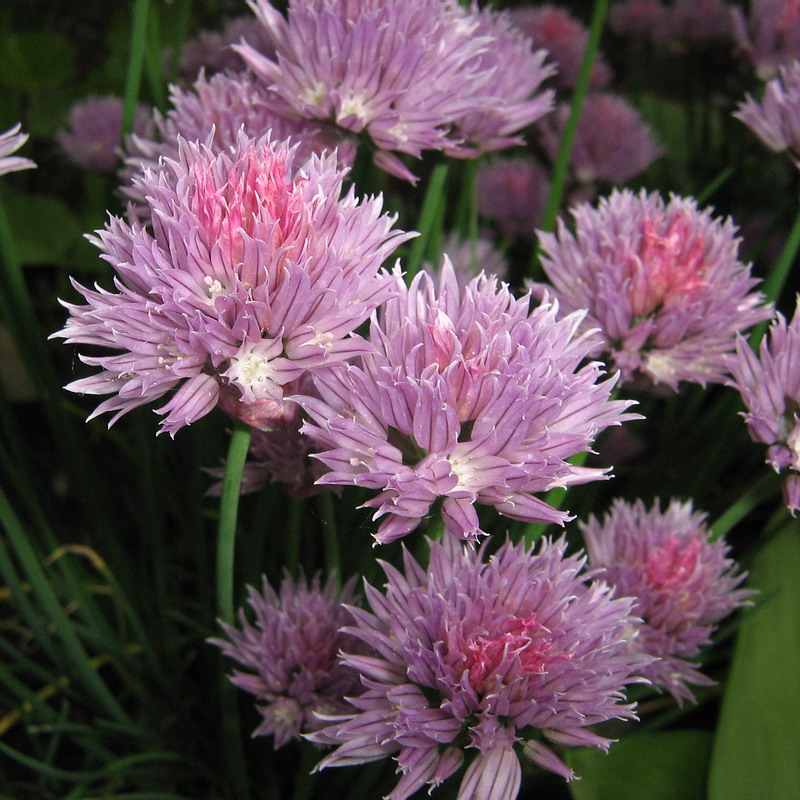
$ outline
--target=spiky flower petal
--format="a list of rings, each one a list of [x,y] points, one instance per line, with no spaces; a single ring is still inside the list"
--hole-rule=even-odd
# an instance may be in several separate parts
[[[779,77],[774,78],[767,83],[761,102],[756,101],[749,93],[733,115],[745,123],[764,145],[775,152],[790,150],[796,164],[800,165],[800,61],[796,60],[789,65],[780,69]]]
[[[180,141],[178,161],[167,160],[159,173],[145,172],[138,185],[147,202],[152,227],[115,218],[91,240],[117,272],[114,291],[76,286],[88,303],[84,305],[65,304],[71,313],[65,328],[56,334],[71,343],[97,345],[121,352],[111,356],[81,356],[85,363],[102,368],[100,374],[72,382],[67,389],[93,394],[113,394],[91,416],[114,411],[113,422],[129,410],[155,401],[174,389],[178,391],[157,412],[163,415],[162,430],[173,434],[218,406],[254,427],[268,429],[293,413],[282,402],[287,385],[293,394],[307,370],[324,369],[368,349],[365,342],[351,333],[395,290],[396,278],[380,270],[382,262],[407,235],[391,229],[393,219],[381,213],[381,198],[357,200],[352,189],[339,200],[345,172],[337,168],[335,156],[315,157],[297,168],[292,150],[284,143],[250,139],[241,131],[235,146],[216,154],[202,144]]]
[[[352,364],[314,379],[321,398],[298,398],[312,420],[302,429],[322,446],[317,457],[331,470],[318,481],[324,484],[356,485],[380,492],[365,504],[376,509],[375,519],[384,517],[375,539],[388,542],[414,530],[438,500],[447,530],[459,537],[475,539],[480,531],[475,503],[489,504],[508,517],[526,521],[562,523],[570,517],[534,496],[551,488],[603,478],[608,470],[578,468],[566,459],[589,448],[596,433],[633,417],[624,413],[630,402],[608,400],[615,379],[597,383],[602,373],[597,363],[583,363],[594,342],[575,333],[584,316],[579,312],[557,322],[555,306],[545,305],[530,311],[529,298],[515,299],[506,285],[481,275],[461,289],[449,261],[443,268],[438,290],[425,271],[382,307],[380,319],[373,318],[370,337],[376,352],[363,355],[360,365]]]
[[[643,619],[638,636],[631,645],[638,651],[657,657],[642,673],[654,684],[670,692],[680,703],[695,699],[687,684],[710,685],[714,682],[701,672],[697,664],[686,660],[697,656],[710,639],[719,622],[744,603],[751,592],[738,588],[746,575],[737,571],[737,564],[727,556],[728,549],[723,540],[712,541],[705,525],[705,514],[693,511],[691,502],[672,501],[663,513],[657,501],[649,511],[640,499],[631,505],[618,499],[602,521],[592,517],[581,525],[591,567],[599,569],[599,576],[616,588],[618,595],[637,598],[633,611]]]
[[[21,124],[17,123],[16,125],[4,132],[0,133],[0,175],[16,171],[33,168],[37,166],[35,162],[29,159],[11,155],[24,145],[28,138],[28,134],[21,133]]]
[[[739,391],[747,409],[744,415],[751,438],[769,445],[767,461],[778,473],[788,469],[788,476],[784,484],[784,495],[787,506],[794,516],[800,509],[799,478],[800,467],[800,299],[791,322],[787,324],[785,317],[777,312],[766,337],[761,341],[759,353],[755,353],[742,336],[737,339],[736,355],[729,358],[730,371],[733,378],[730,384]]]
[[[771,316],[771,307],[760,305],[764,296],[750,291],[757,282],[750,276],[750,268],[737,259],[738,241],[732,220],[712,217],[711,210],[699,210],[694,199],[671,196],[667,204],[657,193],[616,191],[595,206],[583,203],[574,208],[575,234],[560,220],[557,234],[539,233],[544,269],[565,312],[588,308],[587,325],[599,327],[603,337],[602,348],[627,381],[639,378],[677,388],[679,381],[722,382],[726,374],[725,354],[735,349],[735,334]],[[540,294],[550,294],[552,287],[539,283],[534,290]]]
[[[220,623],[227,639],[209,639],[240,666],[231,677],[232,684],[256,696],[258,709],[264,718],[252,736],[273,735],[276,750],[291,739],[318,729],[322,724],[317,715],[344,712],[349,706],[344,697],[361,693],[358,673],[339,662],[339,652],[343,647],[361,653],[369,650],[340,629],[352,620],[344,605],[353,603],[353,581],[338,596],[333,575],[321,587],[318,575],[310,583],[303,577],[295,581],[286,575],[277,594],[264,577],[261,592],[248,586],[248,602],[255,619],[250,623],[243,607],[239,612],[237,626]]]
[[[469,156],[517,142],[516,132],[550,109],[550,93],[535,95],[539,85],[553,70],[543,64],[545,53],[535,53],[504,16],[464,7],[454,0],[345,0],[333,4],[324,0],[291,0],[286,19],[266,0],[248,0],[251,7],[262,22],[278,56],[269,58],[248,45],[237,48],[254,72],[279,96],[278,112],[295,118],[329,121],[356,135],[366,134],[377,149],[376,163],[396,176],[413,182],[415,178],[397,154],[421,155],[424,150],[443,150],[454,156]]]
[[[356,625],[343,629],[373,648],[378,656],[371,658],[345,652],[343,662],[361,673],[365,692],[351,701],[354,709],[330,720],[331,724],[309,738],[339,748],[320,762],[317,769],[394,757],[401,777],[386,800],[405,800],[425,785],[437,786],[470,758],[458,795],[459,800],[515,800],[522,770],[514,746],[521,745],[521,755],[568,778],[575,776],[550,748],[529,733],[533,727],[553,743],[607,748],[610,742],[585,728],[611,718],[633,719],[632,705],[622,703],[624,685],[638,680],[636,673],[651,660],[629,648],[638,621],[631,616],[631,598],[614,599],[608,586],[599,582],[589,584],[581,573],[584,558],[565,555],[565,542],[543,541],[538,551],[507,543],[486,561],[484,552],[448,539],[433,543],[427,572],[405,551],[403,573],[384,563],[388,581],[384,594],[366,585],[371,612],[353,609]]]

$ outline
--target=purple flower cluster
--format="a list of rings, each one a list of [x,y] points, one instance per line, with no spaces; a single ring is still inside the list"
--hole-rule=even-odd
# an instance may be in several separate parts
[[[565,312],[588,308],[587,325],[600,328],[603,339],[602,348],[627,382],[640,377],[675,389],[680,381],[723,382],[727,372],[725,354],[734,350],[736,334],[771,316],[771,307],[761,305],[762,295],[750,291],[757,281],[750,276],[750,268],[738,261],[736,229],[730,219],[722,220],[698,209],[694,200],[673,195],[666,204],[657,193],[614,191],[595,207],[583,203],[574,208],[575,234],[561,220],[556,234],[540,233],[544,269],[553,287],[539,283],[534,288],[539,295],[555,294]]]
[[[232,684],[256,696],[257,707],[264,719],[252,735],[273,735],[276,750],[292,739],[319,729],[322,724],[317,714],[344,712],[349,706],[344,697],[360,694],[359,674],[338,661],[342,647],[361,653],[369,649],[340,629],[352,619],[343,604],[353,602],[352,581],[338,596],[332,575],[321,588],[318,575],[310,583],[302,577],[296,581],[286,575],[277,594],[264,577],[261,592],[248,586],[248,602],[254,614],[254,622],[249,621],[244,609],[239,610],[238,626],[220,623],[227,639],[209,639],[240,666],[231,677]]]
[[[57,134],[57,141],[71,161],[83,170],[95,173],[109,173],[115,170],[119,162],[124,110],[123,99],[115,96],[87,97],[73,106],[69,114],[66,127]],[[152,134],[153,124],[150,112],[144,104],[136,104],[133,133],[144,138]]]
[[[576,84],[583,56],[588,43],[588,31],[585,26],[562,7],[546,3],[546,4],[515,9],[510,12],[512,21],[529,37],[535,49],[541,48],[547,51],[557,67],[557,72],[553,77],[553,81],[559,88],[572,89]],[[590,87],[595,90],[604,89],[612,80],[612,71],[599,52],[595,58],[590,78]]]
[[[762,340],[758,356],[741,336],[737,339],[736,355],[729,358],[729,366],[732,377],[731,385],[739,391],[747,409],[744,416],[752,440],[768,444],[767,461],[777,472],[790,471],[784,482],[784,497],[786,505],[794,516],[800,509],[800,396],[800,310],[796,309],[791,322],[787,324],[785,317],[778,312],[766,337]]]
[[[380,492],[366,503],[382,521],[375,536],[379,542],[388,542],[413,531],[441,499],[441,515],[449,532],[473,540],[481,533],[475,503],[489,504],[512,519],[563,524],[569,516],[533,496],[553,488],[605,478],[607,470],[575,467],[566,459],[590,448],[593,437],[605,428],[634,417],[624,412],[631,402],[608,400],[615,379],[597,383],[602,372],[597,362],[583,363],[594,342],[587,336],[574,336],[583,318],[582,311],[556,321],[557,307],[545,305],[530,311],[529,298],[515,299],[506,286],[482,275],[461,289],[450,264],[445,265],[438,288],[424,271],[382,306],[380,318],[373,318],[369,339],[375,351],[363,355],[360,362],[315,377],[320,398],[297,398],[312,420],[302,430],[321,445],[318,457],[330,470],[319,483],[359,486]]]
[[[588,95],[583,106],[570,158],[570,169],[579,183],[592,183],[598,181],[623,183],[641,172],[662,153],[661,147],[657,144],[649,127],[641,118],[636,110],[621,97],[603,92]],[[570,112],[570,103],[560,103],[553,114],[536,125],[540,141],[551,160],[555,160]]]
[[[631,648],[657,658],[643,669],[643,673],[653,684],[670,692],[680,704],[695,699],[687,684],[710,685],[714,682],[699,671],[698,665],[686,660],[697,656],[709,640],[718,623],[742,604],[752,592],[737,588],[746,576],[742,573],[736,575],[736,563],[727,556],[728,548],[722,540],[711,541],[704,523],[705,514],[693,511],[691,503],[673,500],[663,513],[657,503],[648,511],[641,499],[631,505],[617,499],[603,521],[592,517],[581,526],[591,567],[597,569],[600,577],[616,588],[617,595],[635,598],[634,613],[643,619],[638,637],[632,640]]]
[[[734,33],[730,7],[722,0],[676,0],[668,4],[655,0],[619,0],[610,8],[609,19],[610,26],[616,33],[642,40],[648,40],[658,45],[668,44],[672,51],[683,49],[688,44],[701,45],[713,42],[730,42]]]
[[[151,228],[114,217],[92,240],[116,271],[115,292],[76,285],[88,304],[65,303],[71,314],[64,329],[56,334],[71,343],[95,345],[122,352],[109,356],[81,356],[85,363],[102,368],[99,374],[69,383],[68,390],[93,394],[114,394],[90,416],[116,411],[112,423],[127,411],[158,399],[175,387],[179,390],[156,412],[164,416],[162,431],[174,433],[220,405],[226,412],[258,428],[270,428],[294,412],[283,405],[285,386],[293,393],[308,369],[323,369],[367,350],[367,345],[351,333],[395,290],[396,278],[380,270],[382,262],[408,235],[390,229],[394,219],[382,214],[380,197],[357,201],[352,189],[339,200],[345,172],[337,167],[335,156],[315,157],[301,166],[294,165],[294,152],[284,143],[250,139],[241,131],[235,146],[216,154],[202,144],[180,141],[178,160],[166,160],[158,173],[147,171],[137,184],[148,205]]]
[[[518,142],[515,133],[550,110],[552,92],[536,93],[541,83],[554,69],[544,63],[546,52],[535,51],[505,15],[464,7],[454,0],[345,0],[336,4],[320,0],[291,0],[286,19],[265,0],[250,0],[250,5],[263,24],[277,55],[270,58],[246,43],[237,48],[250,67],[278,97],[276,108],[283,116],[331,122],[354,135],[366,134],[377,149],[376,163],[394,175],[412,182],[416,180],[398,154],[418,157],[426,150],[444,150],[449,156],[466,157]]]
[[[377,651],[372,657],[344,652],[343,662],[361,674],[365,692],[351,700],[354,710],[329,720],[331,724],[309,737],[317,742],[339,746],[316,769],[395,758],[401,778],[386,800],[405,800],[425,785],[436,786],[457,771],[474,751],[460,785],[458,800],[514,800],[520,785],[521,767],[515,747],[529,760],[568,779],[575,775],[539,738],[529,738],[532,727],[557,744],[607,748],[609,741],[585,729],[604,720],[634,718],[632,706],[622,703],[623,689],[650,660],[629,647],[637,625],[630,598],[614,599],[610,588],[601,582],[589,583],[581,573],[584,558],[565,555],[565,543],[544,541],[537,552],[506,543],[487,561],[483,552],[448,539],[433,543],[427,572],[405,551],[403,573],[384,563],[388,581],[384,594],[366,585],[371,612],[352,608],[356,624],[343,629]]]
[[[123,183],[122,193],[136,204],[140,214],[147,214],[147,208],[144,195],[150,183],[144,181],[133,181],[148,169],[154,172],[167,169],[167,162],[159,163],[162,158],[174,161],[178,159],[179,139],[201,142],[217,153],[236,146],[241,129],[250,137],[259,138],[269,131],[273,140],[289,140],[297,146],[293,161],[299,166],[313,155],[338,148],[339,164],[351,164],[355,154],[354,148],[340,136],[333,127],[311,122],[288,120],[276,114],[269,103],[271,96],[260,81],[247,74],[216,74],[208,80],[202,72],[189,90],[172,85],[170,97],[172,107],[165,117],[155,113],[156,139],[134,134],[126,141],[127,155],[121,176]]]
[[[790,151],[796,164],[800,167],[800,60],[796,60],[787,66],[780,68],[779,76],[767,82],[761,102],[756,101],[750,94],[746,95],[744,102],[740,103],[734,115],[748,126],[755,135],[771,150],[775,152]]]
[[[22,170],[33,168],[37,166],[35,162],[29,159],[13,155],[16,151],[24,145],[28,138],[28,134],[21,133],[21,124],[19,123],[4,132],[0,133],[0,175]]]
[[[795,0],[752,0],[749,4],[749,13],[746,18],[743,9],[736,7],[731,9],[734,35],[739,45],[755,68],[756,75],[762,80],[767,81],[774,77],[781,67],[800,57],[800,4]]]

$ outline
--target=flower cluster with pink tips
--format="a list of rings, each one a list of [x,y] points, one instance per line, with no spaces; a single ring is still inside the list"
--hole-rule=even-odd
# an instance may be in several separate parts
[[[129,205],[88,238],[110,270],[93,285],[73,279],[65,324],[53,336],[76,348],[77,374],[65,389],[99,398],[88,419],[109,414],[109,428],[134,409],[152,407],[171,438],[195,424],[229,426],[249,437],[249,462],[208,494],[271,492],[291,495],[295,531],[308,524],[301,501],[321,502],[313,514],[328,541],[308,548],[329,575],[304,578],[297,545],[277,591],[265,576],[235,620],[222,619],[222,637],[210,639],[233,664],[232,684],[253,696],[260,719],[253,736],[271,736],[276,749],[303,738],[320,748],[316,769],[393,760],[398,775],[387,800],[403,800],[449,781],[458,800],[514,800],[533,766],[574,780],[568,747],[608,750],[620,722],[637,720],[636,696],[667,692],[658,702],[683,705],[714,683],[704,659],[718,626],[752,596],[726,542],[713,536],[693,501],[616,500],[602,517],[590,492],[615,476],[604,446],[613,428],[634,429],[682,391],[739,392],[752,439],[768,445],[767,462],[783,476],[787,508],[800,510],[800,310],[788,324],[741,251],[737,225],[693,197],[626,187],[669,150],[648,121],[657,117],[618,92],[618,60],[599,53],[575,94],[590,31],[577,17],[549,4],[510,13],[449,0],[290,0],[284,14],[267,0],[247,0],[253,16],[195,40],[183,65],[197,76],[170,87],[169,104],[107,152],[106,171],[122,157],[119,193]],[[646,35],[665,42],[703,18],[708,39],[732,38],[732,16],[711,1],[699,5],[617,2],[612,15],[619,37]],[[794,61],[767,85],[761,102],[749,96],[736,114],[772,149],[800,152],[799,63]],[[26,141],[18,126],[0,136],[0,175],[35,165],[12,155]],[[385,584],[376,587],[366,558],[338,558],[339,539],[356,549],[381,544]],[[416,223],[411,215],[418,179],[432,187]],[[744,338],[771,319],[772,328],[756,353]],[[544,220],[546,206],[564,190],[560,219]],[[62,146],[79,150],[81,113]],[[362,600],[342,563],[365,574]],[[112,141],[121,139],[121,103],[115,102]],[[752,51],[767,35],[751,20]],[[333,520],[345,506],[350,527],[337,530]],[[792,48],[791,30],[781,29],[780,51]],[[276,513],[275,540],[285,534]]]

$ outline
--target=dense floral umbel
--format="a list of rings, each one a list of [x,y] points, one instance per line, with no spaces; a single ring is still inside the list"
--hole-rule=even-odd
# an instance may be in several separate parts
[[[149,184],[141,181],[131,182],[146,169],[157,171],[168,167],[159,163],[160,157],[178,160],[178,136],[190,141],[199,141],[219,153],[236,145],[241,128],[249,137],[258,138],[270,131],[272,140],[290,139],[297,147],[293,161],[299,166],[313,154],[338,149],[339,164],[351,164],[356,150],[333,127],[306,121],[289,120],[277,115],[268,103],[270,96],[262,82],[247,74],[218,74],[208,79],[201,73],[189,90],[172,85],[170,96],[172,107],[165,117],[155,112],[156,139],[135,135],[128,138],[126,145],[128,153],[121,176],[123,182],[122,193],[136,203],[139,214],[147,214],[144,195]]]
[[[138,181],[141,194],[147,198],[152,229],[114,217],[92,240],[117,273],[114,291],[88,289],[76,284],[87,305],[65,304],[71,315],[59,336],[72,343],[96,345],[122,352],[111,356],[81,356],[85,363],[102,368],[99,374],[70,383],[67,389],[93,394],[114,394],[90,416],[116,411],[111,423],[135,407],[151,403],[178,386],[178,390],[158,412],[163,415],[162,430],[172,433],[208,413],[217,404],[234,416],[260,429],[279,425],[293,410],[283,408],[284,386],[294,392],[306,370],[322,369],[366,350],[366,343],[350,334],[394,291],[398,279],[380,270],[382,262],[407,235],[390,229],[394,219],[382,214],[380,197],[357,201],[352,190],[339,200],[345,172],[337,168],[335,156],[315,157],[298,169],[286,144],[250,139],[242,132],[235,146],[219,154],[200,144],[181,141],[178,161],[167,160],[159,173],[148,172]]]
[[[774,77],[778,72],[779,68],[800,57],[800,2],[796,0],[752,0],[749,4],[749,14],[746,19],[743,9],[736,7],[731,9],[734,34],[740,46],[752,63],[759,78],[766,81]]]
[[[767,461],[777,472],[790,471],[784,483],[784,499],[793,516],[800,510],[800,420],[798,413],[800,409],[800,310],[796,309],[789,325],[779,312],[769,329],[768,336],[761,341],[759,355],[755,354],[743,337],[738,338],[735,356],[730,357],[729,364],[733,379],[731,383],[740,393],[747,409],[744,415],[752,440],[768,444]]]
[[[434,786],[447,779],[474,753],[461,783],[457,800],[514,800],[520,787],[521,767],[517,753],[569,779],[575,775],[538,737],[526,739],[532,727],[557,744],[607,748],[610,742],[585,728],[612,718],[634,718],[632,706],[621,703],[624,685],[639,680],[633,675],[651,660],[634,652],[629,644],[639,622],[631,616],[632,598],[613,599],[609,586],[598,582],[588,584],[581,574],[584,558],[565,555],[565,543],[544,541],[537,552],[507,543],[485,562],[483,552],[448,539],[433,543],[427,572],[404,551],[405,574],[384,563],[388,581],[384,594],[366,585],[371,612],[354,608],[355,626],[343,629],[376,650],[376,658],[346,653],[342,661],[361,673],[366,692],[350,700],[356,710],[331,720],[332,724],[310,737],[316,742],[340,745],[317,768],[361,763],[393,756],[402,776],[386,800],[405,800],[426,784]]]
[[[709,640],[718,623],[742,604],[752,592],[738,588],[746,574],[736,574],[737,564],[727,556],[729,550],[723,540],[710,541],[703,513],[693,511],[691,502],[672,501],[663,513],[657,501],[649,511],[640,499],[632,505],[618,499],[603,520],[591,518],[581,525],[591,567],[599,570],[598,575],[616,588],[617,595],[636,598],[634,612],[643,619],[637,638],[630,643],[633,650],[657,657],[642,673],[655,685],[668,691],[681,703],[695,699],[687,684],[710,685],[714,682],[699,671],[699,665],[686,660],[697,656]]]
[[[710,210],[699,210],[693,199],[672,196],[667,204],[657,193],[613,191],[609,197],[601,199],[596,207],[583,203],[574,208],[575,234],[560,220],[557,234],[539,233],[544,268],[564,311],[588,308],[587,324],[601,329],[604,350],[627,381],[644,376],[647,380],[676,388],[679,381],[721,382],[727,374],[724,355],[735,348],[735,334],[771,316],[770,307],[761,306],[762,294],[749,292],[757,282],[751,277],[749,267],[738,260],[736,230],[730,219],[713,218]],[[538,283],[534,290],[540,294],[552,293],[552,287]]]
[[[303,577],[295,581],[288,576],[282,581],[279,594],[263,579],[261,592],[248,586],[248,601],[255,620],[250,623],[243,607],[239,612],[237,626],[220,623],[227,638],[209,640],[240,665],[231,678],[233,684],[257,697],[257,708],[264,718],[252,735],[273,735],[276,750],[291,739],[316,730],[322,726],[317,714],[344,713],[349,707],[344,697],[360,694],[359,673],[340,663],[339,653],[342,648],[366,653],[369,649],[339,629],[353,620],[342,603],[353,603],[352,582],[338,596],[332,575],[321,588],[318,575],[310,583]]]
[[[539,85],[553,70],[543,64],[545,52],[534,52],[504,16],[463,7],[454,0],[291,0],[286,19],[265,0],[248,0],[265,27],[278,56],[269,58],[245,43],[238,50],[252,68],[280,97],[279,112],[287,116],[332,122],[353,134],[367,134],[378,151],[374,161],[392,174],[412,182],[416,179],[398,156],[399,152],[419,157],[424,150],[446,150],[451,156],[465,156],[517,142],[515,133],[550,109],[551,93],[535,95]]]
[[[113,172],[119,163],[124,111],[124,102],[122,98],[110,95],[99,97],[88,97],[71,107],[66,126],[56,134],[57,141],[71,161],[83,170],[96,173]],[[153,124],[149,110],[144,104],[136,104],[133,130],[136,135],[147,136],[152,134]]]
[[[30,159],[11,155],[24,145],[28,138],[28,134],[21,133],[21,124],[17,123],[16,125],[4,132],[0,133],[0,175],[6,174],[12,172],[33,168],[37,166],[35,162]]]
[[[642,120],[637,111],[621,97],[607,92],[588,95],[583,106],[570,157],[570,168],[575,178],[582,183],[600,181],[622,183],[640,173],[661,154],[662,150],[656,142],[648,125]],[[562,102],[553,114],[541,121],[537,127],[541,143],[551,159],[555,161],[570,112],[570,105]]]
[[[381,492],[366,503],[382,521],[375,536],[378,542],[389,542],[414,530],[439,499],[445,527],[456,536],[473,540],[481,533],[475,503],[489,504],[508,517],[525,521],[563,523],[569,516],[533,496],[550,488],[605,478],[608,470],[574,467],[566,459],[589,449],[595,434],[633,416],[624,412],[631,402],[608,400],[615,379],[597,383],[602,373],[598,363],[582,363],[594,343],[588,336],[574,336],[584,316],[579,312],[557,322],[555,306],[545,305],[530,311],[529,298],[515,299],[506,285],[481,275],[461,289],[449,261],[443,268],[438,290],[424,271],[383,306],[379,320],[373,317],[370,338],[376,352],[363,355],[360,365],[351,364],[314,379],[321,398],[299,398],[311,420],[302,430],[319,442],[322,451],[317,457],[331,470],[318,481],[324,484],[351,484]]]
[[[781,68],[779,76],[769,81],[766,86],[761,102],[756,101],[751,95],[746,95],[745,101],[740,104],[734,115],[746,124],[767,147],[775,152],[790,150],[794,158],[796,164],[800,165],[800,61],[796,60],[786,67]]]

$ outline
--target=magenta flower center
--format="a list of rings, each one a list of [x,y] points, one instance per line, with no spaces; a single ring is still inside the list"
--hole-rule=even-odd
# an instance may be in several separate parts
[[[667,541],[665,545],[649,555],[646,562],[645,577],[648,583],[656,590],[673,592],[685,585],[696,569],[700,554],[701,544],[698,540],[694,539],[687,542],[676,537],[672,536]]]
[[[706,265],[704,259],[705,242],[703,236],[692,237],[691,222],[684,213],[679,213],[672,219],[664,233],[659,233],[653,221],[645,220],[643,237],[638,254],[642,269],[637,268],[635,259],[630,260],[628,269],[631,280],[630,298],[635,317],[644,317],[660,307],[667,307],[688,297],[697,289],[709,285],[705,279]]]
[[[286,158],[284,154],[275,154],[264,147],[257,158],[257,153],[248,153],[245,164],[237,163],[232,166],[225,182],[220,187],[209,164],[196,164],[193,173],[195,190],[190,205],[200,224],[205,244],[210,248],[217,242],[231,265],[242,263],[244,253],[243,236],[271,239],[272,247],[288,248],[298,237],[303,206],[300,181],[287,181]],[[260,229],[260,223],[267,226],[267,230]]]
[[[549,663],[558,658],[569,658],[565,655],[554,653],[550,631],[536,621],[535,613],[531,613],[527,618],[512,618],[503,625],[500,632],[493,636],[489,636],[480,634],[469,638],[465,643],[466,667],[469,671],[469,680],[476,692],[492,690],[496,681],[490,678],[502,678],[508,671],[509,661],[518,658],[523,671],[531,673],[545,673]]]

